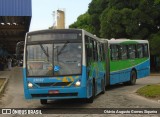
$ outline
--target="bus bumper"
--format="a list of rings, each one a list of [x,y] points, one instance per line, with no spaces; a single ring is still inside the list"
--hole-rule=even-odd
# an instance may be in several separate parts
[[[25,91],[25,98],[28,99],[64,99],[79,98],[85,98],[87,97],[86,88],[87,87],[71,87],[73,88],[69,87],[71,88],[56,88],[52,89],[54,88],[42,89],[28,89],[28,91]]]

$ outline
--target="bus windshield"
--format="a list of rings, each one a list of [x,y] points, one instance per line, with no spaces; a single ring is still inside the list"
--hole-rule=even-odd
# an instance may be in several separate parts
[[[43,44],[27,45],[27,75],[30,76],[54,76],[67,75],[80,74],[81,72],[81,58],[82,50],[81,43],[71,43],[67,41],[68,42],[61,43],[47,44]]]

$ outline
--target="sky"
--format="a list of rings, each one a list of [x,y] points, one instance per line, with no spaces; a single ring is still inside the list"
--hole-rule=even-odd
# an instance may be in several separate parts
[[[65,19],[66,27],[68,27],[68,26],[76,21],[78,16],[84,13],[88,10],[88,7],[89,3],[93,0],[32,0],[32,16],[30,28],[30,31],[40,30],[47,29],[51,26],[52,26],[54,21],[53,18],[53,14],[52,16],[53,11],[55,11],[59,9],[64,9],[66,14]]]

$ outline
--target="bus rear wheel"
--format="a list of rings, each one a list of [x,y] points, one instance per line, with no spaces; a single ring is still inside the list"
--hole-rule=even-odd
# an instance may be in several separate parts
[[[47,104],[47,99],[42,99],[41,98],[40,103],[43,105]]]
[[[130,81],[129,84],[131,85],[135,85],[136,83],[137,75],[135,70],[132,70],[131,73],[130,77]]]
[[[104,94],[105,92],[105,83],[103,79],[101,82],[102,90],[101,94]]]

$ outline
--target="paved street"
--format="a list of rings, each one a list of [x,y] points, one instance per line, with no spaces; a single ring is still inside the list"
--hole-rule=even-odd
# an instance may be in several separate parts
[[[133,86],[129,86],[119,85],[113,86],[108,90],[107,90],[105,94],[97,96],[93,103],[91,104],[83,102],[83,100],[64,100],[50,101],[48,105],[44,105],[46,106],[40,104],[39,100],[26,100],[24,99],[23,90],[23,82],[21,68],[16,67],[11,71],[5,73],[7,73],[6,75],[10,74],[11,78],[10,76],[9,82],[4,94],[1,98],[0,103],[0,107],[3,108],[75,108],[73,107],[80,108],[144,108],[160,108],[160,103],[158,103],[158,100],[152,100],[146,99],[140,96],[136,95],[135,91],[139,88],[144,86],[148,84],[152,84],[160,82],[160,76],[152,76],[142,79],[137,80],[137,84]],[[115,115],[113,116],[116,117],[121,117],[125,116],[128,117],[129,115]],[[152,116],[150,117],[155,117],[159,115],[146,115],[147,117]],[[131,115],[132,116],[140,117],[143,115]],[[96,115],[82,115],[85,116],[98,116]],[[47,111],[48,113],[53,110],[51,109]],[[103,114],[101,115],[97,115],[100,116],[107,116]],[[74,115],[64,115],[67,116],[76,116]],[[5,75],[4,73],[2,74],[0,72],[0,75]],[[38,117],[43,117],[44,115],[42,115]],[[54,115],[58,117],[61,115]],[[114,115],[106,115],[108,116],[112,116]],[[45,115],[47,116],[52,116],[50,115]],[[58,111],[62,111],[64,110],[60,110]]]

